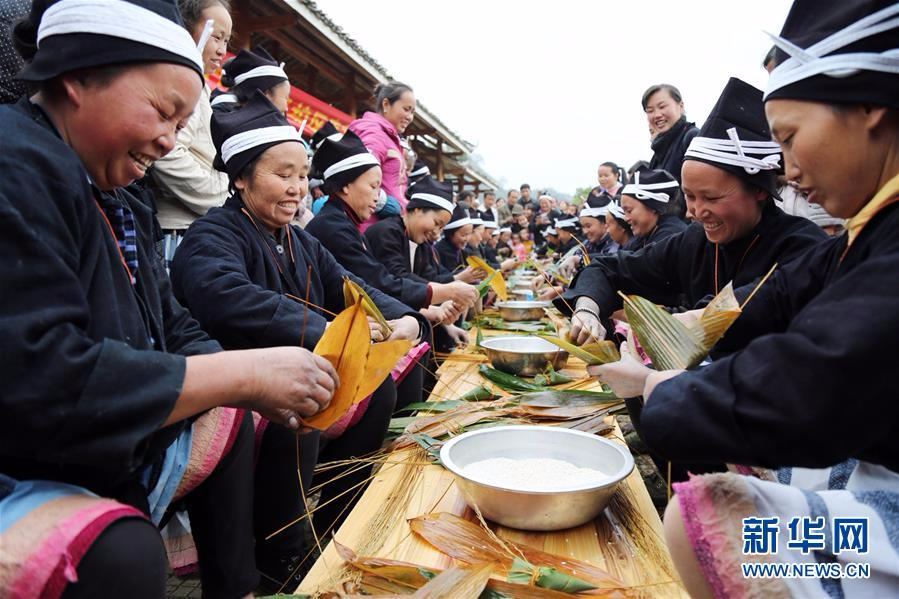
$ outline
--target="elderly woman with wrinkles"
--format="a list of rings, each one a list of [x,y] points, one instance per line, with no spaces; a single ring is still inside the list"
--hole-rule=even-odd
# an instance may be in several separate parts
[[[191,518],[205,597],[244,597],[252,594],[259,580],[253,553],[252,423],[246,409],[255,409],[292,428],[327,404],[338,382],[328,362],[297,346],[224,353],[175,300],[153,246],[152,210],[124,188],[143,175],[149,165],[170,151],[203,90],[203,65],[195,44],[170,4],[155,0],[95,2],[35,2],[29,18],[16,26],[15,41],[27,63],[22,75],[34,94],[0,110],[0,168],[4,174],[0,187],[0,320],[5,389],[0,397],[0,544],[3,554],[0,587],[15,597],[164,597],[167,557],[158,531],[173,500],[184,499]]]

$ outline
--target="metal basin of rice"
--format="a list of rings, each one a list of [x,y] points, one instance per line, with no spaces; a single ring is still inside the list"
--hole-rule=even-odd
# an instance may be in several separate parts
[[[555,370],[559,370],[567,364],[568,353],[555,345],[539,337],[533,336],[503,336],[489,338],[481,342],[481,346],[485,351],[494,368],[501,371],[521,376],[532,376],[543,372],[550,363]]]
[[[620,484],[633,470],[634,461],[626,446],[591,434],[559,427],[517,425],[482,429],[465,433],[452,439],[443,445],[440,455],[443,465],[452,473],[467,503],[471,506],[476,505],[486,518],[504,526],[526,530],[544,531],[571,528],[592,520],[606,507]],[[500,487],[467,477],[464,468],[474,462],[499,457],[516,459],[547,458],[562,460],[580,467],[598,470],[607,476],[602,483],[586,486],[556,485],[549,491],[522,491]]]
[[[547,301],[508,301],[504,302],[497,302],[496,306],[502,319],[511,322],[533,320],[540,320],[544,315],[544,308],[551,307],[551,303]]]

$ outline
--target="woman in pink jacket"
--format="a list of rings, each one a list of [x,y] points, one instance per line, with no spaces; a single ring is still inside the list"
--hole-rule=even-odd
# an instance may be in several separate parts
[[[404,212],[407,201],[405,195],[407,177],[404,153],[400,138],[413,119],[416,107],[416,101],[411,87],[402,83],[392,81],[385,83],[379,83],[373,91],[377,112],[365,112],[362,118],[354,120],[349,127],[363,142],[367,149],[376,156],[380,163],[382,171],[381,188],[388,198],[393,198]],[[360,225],[363,231],[378,219],[374,215]]]

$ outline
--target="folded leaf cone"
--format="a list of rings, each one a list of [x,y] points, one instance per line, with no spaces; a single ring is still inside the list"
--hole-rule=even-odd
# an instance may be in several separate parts
[[[571,355],[583,361],[588,365],[604,364],[614,362],[620,360],[620,355],[617,348],[613,342],[606,340],[602,340],[579,346],[573,344],[556,336],[545,334],[538,334],[538,336],[565,350]]]
[[[341,312],[329,325],[315,347],[314,353],[327,359],[337,371],[339,384],[328,406],[312,417],[303,420],[306,425],[321,430],[326,429],[343,416],[350,407],[372,393],[386,378],[396,363],[412,347],[408,340],[395,340],[372,344],[370,329],[360,295],[351,306]]]
[[[732,285],[728,284],[719,294],[715,296],[704,310],[700,318],[689,327],[659,306],[639,296],[619,294],[624,298],[624,311],[635,336],[657,370],[672,370],[687,369],[697,366],[740,314],[740,309],[733,292]]]
[[[483,270],[487,276],[485,282],[496,294],[500,300],[505,301],[509,298],[506,285],[501,273],[489,266],[484,260],[477,256],[467,256],[466,261],[469,266]]]

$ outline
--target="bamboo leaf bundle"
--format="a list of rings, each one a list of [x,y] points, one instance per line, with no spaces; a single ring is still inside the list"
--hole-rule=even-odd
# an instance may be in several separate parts
[[[545,334],[538,334],[538,336],[565,350],[571,355],[583,361],[588,365],[604,364],[614,362],[620,360],[620,355],[618,349],[613,342],[606,340],[602,340],[590,343],[580,346],[575,345],[559,337]]]
[[[620,294],[624,299],[624,310],[634,334],[657,370],[688,369],[698,365],[741,313],[740,307],[734,295],[732,286],[729,282],[708,304],[697,321],[688,327],[658,305],[638,296]]]
[[[411,519],[409,523],[413,532],[442,552],[464,563],[473,564],[488,562],[497,562],[505,573],[511,568],[514,560],[519,557],[539,567],[551,567],[558,571],[577,578],[599,589],[625,589],[624,583],[594,565],[574,558],[562,557],[509,541],[499,541],[483,527],[446,512],[428,514]]]
[[[500,300],[505,301],[508,299],[508,293],[505,281],[502,276],[502,273],[491,267],[483,260],[477,256],[467,256],[466,261],[469,266],[483,270],[487,276],[483,282],[479,286],[479,291],[486,285],[492,289]]]

